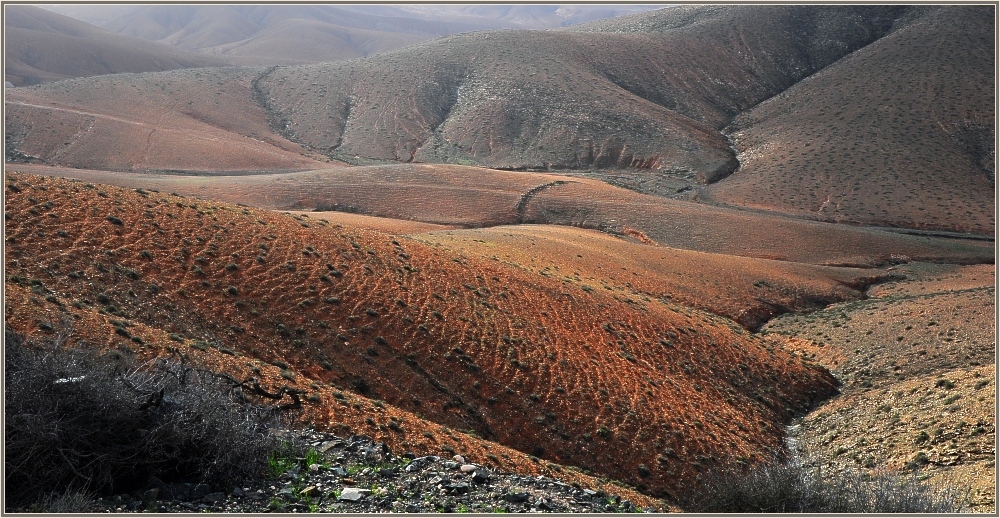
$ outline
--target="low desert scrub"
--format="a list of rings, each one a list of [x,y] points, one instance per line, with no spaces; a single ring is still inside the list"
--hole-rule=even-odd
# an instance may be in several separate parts
[[[103,354],[88,350],[66,349],[50,344],[27,346],[19,335],[7,329],[5,333],[5,511],[34,507],[61,508],[69,501],[79,500],[79,494],[112,495],[140,489],[154,477],[166,482],[203,482],[223,488],[266,474],[268,456],[277,446],[268,428],[274,417],[261,407],[251,405],[216,375],[192,369],[181,362],[161,359],[141,367],[129,356],[116,351]]]
[[[746,471],[737,468],[721,469],[705,476],[701,488],[680,502],[686,511],[704,513],[792,513],[939,513],[960,512],[968,506],[961,492],[954,489],[936,487],[921,481],[917,475],[880,471],[868,473],[850,469],[835,473],[828,473],[819,468],[800,463],[769,462]]]

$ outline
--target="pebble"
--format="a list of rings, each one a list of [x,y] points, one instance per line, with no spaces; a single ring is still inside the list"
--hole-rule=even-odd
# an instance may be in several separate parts
[[[344,488],[338,500],[356,502],[364,497],[367,490],[363,490],[358,488],[349,487],[351,488]]]

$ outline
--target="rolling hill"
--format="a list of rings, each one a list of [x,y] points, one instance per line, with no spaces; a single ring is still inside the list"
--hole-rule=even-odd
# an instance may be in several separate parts
[[[333,226],[321,221],[158,193],[7,173],[5,275],[9,284],[7,324],[26,334],[72,332],[99,346],[167,352],[170,344],[197,359],[204,352],[234,377],[244,378],[265,364],[284,365],[296,387],[320,393],[304,415],[319,427],[333,427],[346,414],[330,385],[455,430],[462,430],[554,463],[572,465],[630,483],[650,494],[665,496],[691,489],[698,471],[726,459],[757,460],[780,446],[783,420],[835,391],[827,372],[763,343],[732,322],[682,305],[655,301],[628,303],[608,294],[567,289],[562,283],[505,264],[437,249],[406,238]],[[418,434],[379,429],[385,415],[363,428],[393,444]],[[420,425],[408,419],[400,428]],[[417,443],[431,449],[435,440]]]
[[[190,171],[213,172],[302,170],[330,166],[323,157],[312,157],[300,146],[272,133],[269,128],[266,114],[252,100],[252,85],[260,69],[231,67],[184,70],[166,73],[120,74],[70,80],[7,91],[5,96],[6,138],[9,162],[11,148],[17,148],[16,160],[116,171]]]
[[[310,161],[329,159],[362,165],[392,162],[454,163],[517,170],[581,172],[656,195],[682,195],[699,201],[783,213],[806,219],[991,235],[993,227],[992,174],[993,58],[986,43],[994,25],[987,8],[956,6],[687,6],[648,12],[551,31],[487,31],[446,37],[362,59],[313,65],[225,69],[209,72],[230,99],[223,114],[189,71],[131,77],[128,96],[104,79],[81,80],[70,87],[8,92],[8,160],[33,158],[52,165],[115,170],[173,169],[204,171],[212,168],[183,158],[174,168],[89,148],[72,151],[75,140],[96,138],[79,132],[69,136],[64,114],[38,108],[53,104],[83,113],[101,113],[89,105],[110,94],[123,112],[144,114],[144,96],[160,97],[159,104],[227,129],[253,118],[253,130],[240,133],[261,140],[294,142],[306,159],[283,156],[217,168],[230,171],[297,170]],[[185,139],[165,141],[176,156],[203,156],[206,142]],[[125,126],[101,130],[133,150],[144,146]],[[53,135],[31,130],[57,126]],[[184,129],[169,128],[158,139]]]
[[[165,45],[115,34],[80,21],[29,5],[6,5],[4,9],[5,55],[4,70],[5,80],[16,86],[22,86],[70,78],[129,72],[159,71],[198,67],[221,66],[229,63],[221,58],[193,53]]]
[[[596,180],[552,174],[493,170],[467,166],[416,164],[333,168],[276,174],[234,175],[123,174],[28,164],[17,168],[37,174],[64,176],[92,182],[159,190],[272,209],[301,211],[330,210],[446,226],[481,227],[527,223],[557,225],[591,229],[642,242],[693,251],[830,266],[875,267],[910,261],[950,262],[963,264],[992,263],[996,260],[992,241],[948,238],[930,235],[915,235],[798,219],[774,214],[718,207],[641,194]]]
[[[920,9],[905,16],[895,31],[739,116],[726,130],[739,153],[740,169],[736,174],[703,190],[698,198],[733,205],[764,209],[824,220],[993,234],[995,225],[995,110],[994,12],[989,6],[958,9]]]
[[[737,164],[720,130],[732,116],[772,96],[839,57],[877,38],[890,25],[892,10],[725,7],[699,10],[699,23],[687,23],[688,10],[671,8],[637,16],[662,22],[641,32],[623,33],[615,28],[545,32],[488,32],[453,36],[361,61],[276,69],[260,82],[266,104],[291,137],[333,156],[358,156],[398,161],[458,162],[508,168],[578,168],[603,167],[670,168],[696,170],[707,182],[729,174]],[[792,29],[864,12],[859,22],[835,32],[805,32]],[[819,45],[813,40],[834,38],[838,45]],[[773,58],[750,61],[747,51]],[[743,33],[760,34],[748,40]]]

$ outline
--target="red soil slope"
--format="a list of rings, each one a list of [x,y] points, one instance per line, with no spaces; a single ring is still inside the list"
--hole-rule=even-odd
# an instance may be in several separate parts
[[[93,182],[157,189],[273,209],[309,210],[320,207],[400,219],[469,227],[522,223],[552,224],[597,229],[619,235],[631,234],[671,248],[816,264],[870,266],[897,261],[920,260],[960,263],[993,263],[994,253],[992,242],[907,235],[844,225],[807,221],[772,214],[710,206],[644,195],[594,180],[538,173],[510,172],[461,166],[400,164],[385,166],[340,168],[279,175],[224,177],[157,175],[131,175],[26,165],[23,170],[39,174],[62,175]]]
[[[303,380],[345,387],[455,429],[474,431],[477,435],[547,459],[624,480],[656,495],[676,494],[692,486],[700,469],[737,458],[751,461],[779,446],[784,419],[834,391],[830,374],[758,341],[727,320],[675,304],[623,302],[603,293],[568,292],[562,284],[506,265],[436,250],[405,238],[329,226],[249,208],[13,173],[6,176],[6,280],[29,286],[33,293],[6,312],[9,325],[21,330],[58,325],[61,314],[72,320],[75,309],[99,312],[164,333],[174,333],[190,347],[194,338],[250,359],[286,362]],[[315,424],[324,427],[341,414],[338,404],[320,399],[328,418]],[[107,340],[117,340],[114,329],[105,328]]]
[[[637,492],[621,484],[582,473],[579,469],[542,461],[517,450],[480,438],[467,431],[454,430],[378,400],[364,397],[330,384],[322,384],[299,373],[250,357],[228,348],[171,335],[162,329],[119,318],[99,308],[77,305],[41,285],[31,286],[33,279],[21,281],[19,276],[11,276],[6,285],[5,302],[7,315],[17,315],[6,322],[30,338],[46,342],[63,339],[63,346],[115,350],[148,361],[162,356],[177,361],[182,357],[188,365],[230,375],[239,380],[256,379],[261,387],[274,393],[285,387],[302,391],[302,408],[284,410],[285,417],[292,417],[300,424],[308,424],[345,435],[365,434],[389,445],[394,451],[449,456],[458,451],[471,462],[510,472],[554,477],[580,486],[619,495],[639,506],[667,510],[665,502]],[[285,396],[279,402],[260,398],[262,404],[293,404],[292,398]],[[52,330],[38,328],[42,323],[52,326]]]
[[[658,298],[724,316],[754,330],[775,315],[783,312],[819,309],[831,303],[862,298],[867,284],[889,278],[889,274],[881,270],[824,267],[795,263],[706,253],[656,246],[615,237],[592,230],[545,225],[491,227],[487,229],[438,231],[412,236],[416,240],[458,252],[498,260],[587,291],[596,290],[610,292],[622,300]]]

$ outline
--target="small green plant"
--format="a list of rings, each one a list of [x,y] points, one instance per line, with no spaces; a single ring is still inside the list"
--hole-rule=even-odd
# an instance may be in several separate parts
[[[297,462],[294,456],[294,450],[290,444],[285,443],[281,449],[268,455],[268,473],[271,478],[276,478],[296,466]]]

